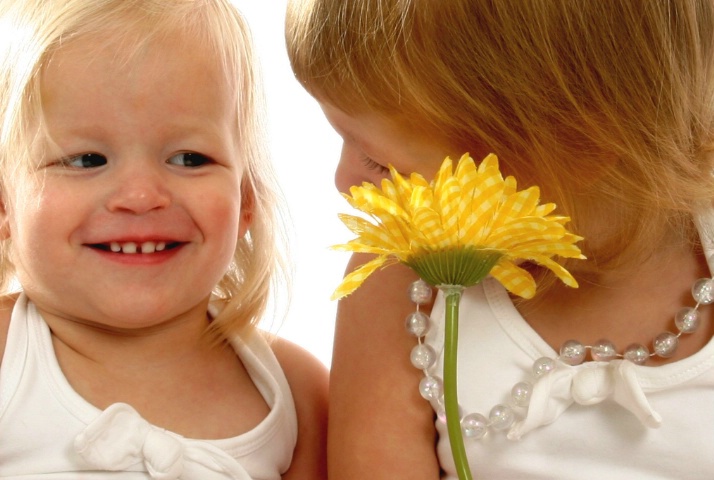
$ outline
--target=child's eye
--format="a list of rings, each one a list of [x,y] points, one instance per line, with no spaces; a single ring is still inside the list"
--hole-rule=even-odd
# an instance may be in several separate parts
[[[169,164],[187,167],[199,167],[211,162],[210,158],[204,155],[198,153],[192,152],[183,152],[174,155],[167,160]]]
[[[85,169],[86,168],[96,168],[107,164],[107,158],[103,155],[95,153],[86,153],[63,158],[61,164],[69,167]]]
[[[385,174],[389,172],[389,168],[386,167],[375,161],[369,157],[362,157],[362,161],[367,169],[375,171],[380,174]]]

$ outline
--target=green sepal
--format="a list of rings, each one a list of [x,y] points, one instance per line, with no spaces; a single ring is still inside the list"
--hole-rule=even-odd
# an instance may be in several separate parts
[[[433,286],[448,285],[457,285],[465,287],[469,287],[481,282],[504,255],[501,251],[470,246],[437,250],[432,252],[423,252],[403,262],[412,269],[425,281]]]

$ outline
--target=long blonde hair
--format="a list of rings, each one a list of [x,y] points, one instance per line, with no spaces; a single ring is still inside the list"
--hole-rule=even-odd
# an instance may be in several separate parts
[[[637,261],[652,254],[660,239],[679,231],[683,240],[697,242],[692,220],[695,210],[713,199],[712,155],[714,137],[714,3],[710,0],[447,0],[291,0],[286,25],[288,52],[297,79],[316,97],[349,113],[373,112],[466,151],[487,149],[497,154],[511,174],[542,185],[545,195],[573,218],[574,231],[599,236],[597,252],[585,241],[584,249],[596,269],[613,268],[627,259]],[[593,215],[600,217],[598,231],[591,224]]]
[[[263,95],[249,29],[242,16],[228,0],[3,0],[0,4],[0,150],[0,185],[3,191],[12,182],[13,172],[30,164],[33,144],[42,138],[42,104],[39,77],[53,53],[66,41],[92,41],[93,34],[111,32],[121,51],[102,51],[102,45],[97,46],[97,55],[134,55],[155,38],[178,31],[197,42],[203,42],[214,55],[236,100],[236,116],[239,156],[246,164],[243,190],[249,192],[245,199],[252,208],[252,222],[246,235],[239,239],[231,265],[213,292],[227,301],[227,306],[212,323],[212,330],[223,336],[229,336],[258,321],[264,312],[273,288],[285,272],[282,250],[276,247],[282,231],[277,189],[265,146]],[[14,272],[9,253],[11,248],[9,239],[0,245],[0,283],[6,293]]]

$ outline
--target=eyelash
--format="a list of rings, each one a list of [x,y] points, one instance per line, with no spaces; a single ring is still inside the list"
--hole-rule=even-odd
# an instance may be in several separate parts
[[[103,155],[96,153],[84,153],[65,157],[56,162],[60,165],[71,168],[84,169],[98,168],[107,164],[107,158]],[[179,166],[183,166],[187,168],[199,168],[207,164],[212,163],[212,159],[205,155],[195,152],[182,152],[173,155],[166,160],[166,163]],[[183,165],[174,163],[173,160],[179,157],[182,157],[189,164]],[[76,165],[78,161],[82,165]]]
[[[89,153],[84,153],[65,157],[59,160],[58,164],[64,167],[80,169],[87,169],[98,168],[106,165],[107,161],[106,157],[100,154],[91,152]]]
[[[386,167],[376,162],[369,157],[362,157],[362,163],[370,170],[376,171],[380,174],[384,174],[389,172],[389,168]]]
[[[167,161],[167,163],[172,164],[171,160],[179,156],[183,156],[185,160],[188,160],[190,164],[182,166],[189,168],[198,168],[206,165],[213,162],[208,156],[195,152],[181,152],[170,157]]]

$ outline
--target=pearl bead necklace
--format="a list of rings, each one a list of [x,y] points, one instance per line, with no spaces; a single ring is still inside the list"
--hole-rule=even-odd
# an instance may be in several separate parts
[[[666,331],[656,336],[653,341],[653,353],[644,345],[636,343],[629,345],[620,355],[611,341],[604,339],[598,341],[591,345],[585,345],[575,340],[566,341],[561,347],[557,359],[543,357],[536,360],[533,366],[533,375],[536,379],[555,369],[557,360],[573,367],[583,363],[589,354],[592,361],[605,362],[620,358],[642,366],[651,357],[669,358],[675,353],[681,335],[695,332],[700,323],[699,306],[714,303],[714,278],[703,278],[696,281],[692,288],[692,296],[696,302],[695,307],[684,307],[677,312],[674,319],[677,333]],[[428,369],[436,363],[437,354],[432,347],[424,343],[424,338],[432,326],[432,322],[429,316],[420,311],[420,306],[430,302],[433,294],[432,288],[421,279],[411,284],[409,291],[410,300],[416,305],[416,310],[406,317],[406,330],[417,339],[417,345],[412,349],[410,357],[413,366],[423,371],[425,377],[420,381],[419,388],[421,396],[432,404],[439,420],[445,423],[445,415],[442,378],[429,374]],[[462,432],[465,438],[480,439],[489,431],[503,431],[511,427],[518,418],[517,408],[527,409],[533,388],[533,383],[526,381],[515,383],[511,391],[511,404],[499,404],[493,407],[487,417],[479,413],[470,413],[462,416],[461,423]]]

